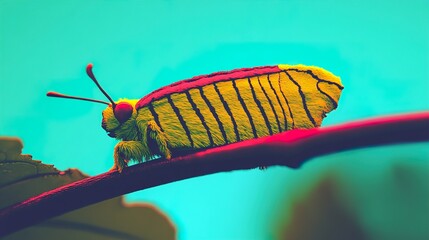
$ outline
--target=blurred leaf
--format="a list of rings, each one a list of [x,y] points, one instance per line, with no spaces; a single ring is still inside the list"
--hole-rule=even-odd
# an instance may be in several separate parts
[[[282,224],[278,230],[278,239],[314,240],[312,239],[341,240],[345,239],[354,240],[368,239],[363,229],[353,215],[348,210],[341,201],[341,199],[338,195],[338,188],[334,180],[327,178],[319,183],[304,199],[301,199],[294,204],[289,223]]]
[[[175,228],[168,218],[151,204],[135,204],[131,205],[123,203],[123,197],[118,197],[76,210],[7,236],[6,240],[19,239],[104,239],[175,239]],[[21,141],[16,138],[0,137],[0,209],[4,208],[44,192],[88,177],[75,168],[65,171],[59,171],[51,165],[46,165],[32,159],[31,155],[22,155],[21,151],[23,146]]]

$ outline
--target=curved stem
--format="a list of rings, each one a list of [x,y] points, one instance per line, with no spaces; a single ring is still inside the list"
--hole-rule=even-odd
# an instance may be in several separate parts
[[[310,159],[317,156],[353,149],[399,143],[429,141],[429,112],[384,117],[343,124],[335,126],[304,130],[294,130],[275,135],[262,138],[249,140],[207,150],[193,154],[168,160],[161,159],[135,165],[124,169],[122,173],[114,172],[109,172],[72,183],[44,193],[0,211],[0,237],[22,229],[48,219],[82,207],[128,193],[161,185],[185,179],[219,172],[278,165],[297,168]]]

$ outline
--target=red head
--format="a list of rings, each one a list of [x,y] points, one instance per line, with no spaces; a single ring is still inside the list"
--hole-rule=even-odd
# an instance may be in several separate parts
[[[124,102],[119,102],[114,108],[114,115],[115,117],[121,124],[128,120],[132,115],[133,109],[133,108],[130,103]]]

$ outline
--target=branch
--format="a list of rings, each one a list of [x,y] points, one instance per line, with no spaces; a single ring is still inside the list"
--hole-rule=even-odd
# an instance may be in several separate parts
[[[385,117],[359,121],[335,126],[303,130],[294,130],[262,138],[249,140],[207,150],[193,154],[168,160],[161,159],[139,164],[126,168],[122,173],[114,172],[109,172],[72,183],[44,193],[0,211],[0,237],[14,232],[48,219],[82,207],[121,195],[189,178],[227,171],[256,168],[260,166],[273,166],[277,165],[298,168],[306,161],[314,157],[352,149],[400,143],[429,141],[429,112],[422,112],[413,114]]]

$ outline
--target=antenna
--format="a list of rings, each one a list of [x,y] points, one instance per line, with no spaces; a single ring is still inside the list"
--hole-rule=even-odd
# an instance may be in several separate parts
[[[87,74],[93,81],[104,95],[105,95],[112,104],[112,108],[115,109],[116,104],[115,103],[112,99],[104,90],[100,85],[94,75],[92,71],[93,65],[92,63],[89,63],[87,66],[86,70]]]
[[[67,98],[93,102],[100,103],[104,104],[109,105],[109,103],[104,101],[94,99],[79,97],[61,94],[62,93],[53,92],[49,92],[48,91],[47,96],[50,97]],[[111,103],[112,104],[112,108],[115,109],[116,104],[115,103],[112,99],[104,90],[100,85],[96,79],[92,71],[93,63],[92,65],[91,63],[87,65],[86,71],[88,76],[90,77],[100,90],[108,99]]]
[[[104,104],[109,105],[109,103],[104,101],[94,99],[79,97],[67,95],[62,94],[55,92],[48,92],[47,95],[48,97],[52,97],[65,98],[81,100],[93,102],[100,103]]]

